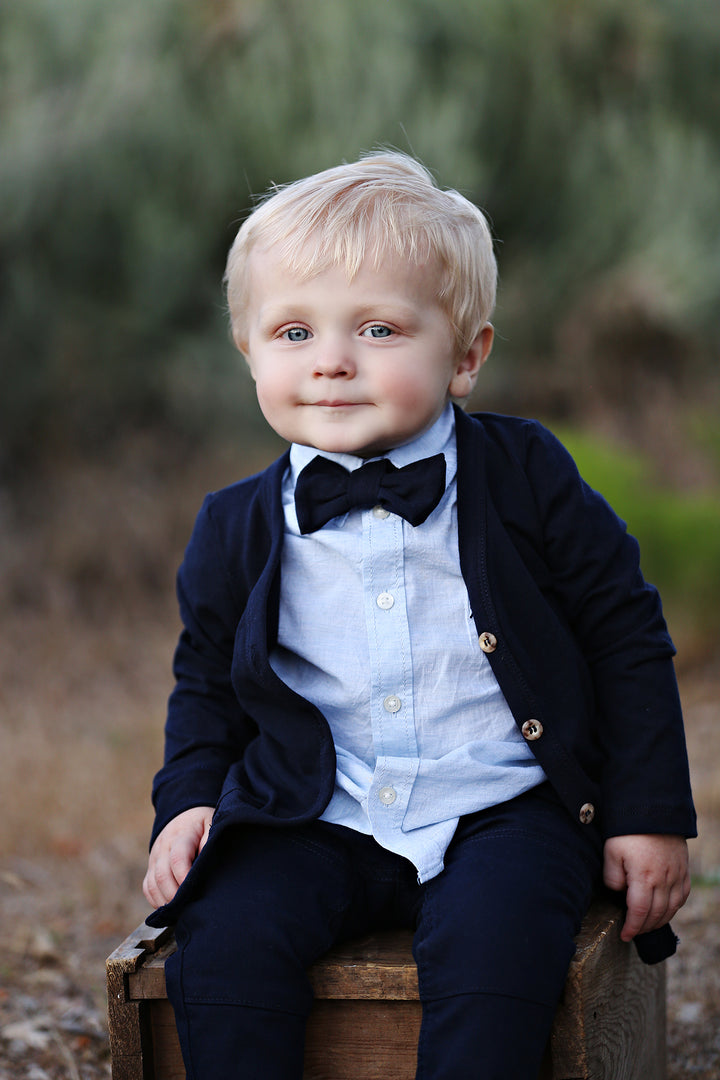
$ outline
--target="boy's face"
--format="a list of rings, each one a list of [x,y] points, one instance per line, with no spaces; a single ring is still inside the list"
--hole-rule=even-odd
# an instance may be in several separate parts
[[[239,342],[256,384],[259,403],[268,422],[284,439],[327,451],[372,457],[411,440],[435,423],[450,397],[467,397],[492,343],[492,327],[486,326],[466,355],[459,356],[452,328],[436,297],[437,269],[433,265],[421,267],[390,257],[378,271],[365,263],[351,282],[342,268],[332,267],[305,281],[293,276],[271,250],[254,249],[250,257],[250,283],[247,313],[247,340]]]

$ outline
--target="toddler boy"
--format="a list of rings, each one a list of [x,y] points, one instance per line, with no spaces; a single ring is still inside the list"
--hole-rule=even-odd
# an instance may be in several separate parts
[[[230,253],[226,276],[234,339],[250,365],[262,412],[291,448],[265,471],[205,499],[177,579],[183,625],[166,730],[166,756],[154,786],[156,819],[145,889],[156,925],[175,924],[178,950],[165,969],[189,1079],[301,1080],[305,1021],[312,1002],[305,969],[337,940],[380,926],[412,926],[423,1011],[417,1076],[425,1080],[536,1079],[581,919],[601,881],[628,899],[624,935],[661,959],[675,947],[668,922],[689,895],[686,837],[696,833],[670,640],[656,592],[640,575],[637,545],[602,498],[584,484],[563,447],[535,421],[461,411],[492,345],[496,270],[489,230],[481,212],[456,192],[440,190],[422,166],[401,154],[381,152],[277,190],[243,224]]]

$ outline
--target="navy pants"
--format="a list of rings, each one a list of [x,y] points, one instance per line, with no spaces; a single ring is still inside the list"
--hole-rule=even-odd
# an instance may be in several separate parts
[[[416,1076],[423,1080],[536,1080],[574,947],[573,941],[600,875],[600,856],[546,785],[502,805],[463,818],[447,853],[443,873],[419,886],[413,865],[381,847],[372,838],[322,821],[300,829],[231,828],[223,839],[221,865],[183,910],[176,928],[178,951],[166,963],[167,992],[175,1011],[188,1080],[302,1080],[305,1023],[313,998],[305,970],[337,941],[382,926],[412,927],[423,1013]]]

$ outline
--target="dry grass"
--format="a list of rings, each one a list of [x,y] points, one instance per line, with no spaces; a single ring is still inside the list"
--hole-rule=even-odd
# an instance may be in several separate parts
[[[219,456],[205,472],[198,465],[175,470],[173,461],[138,442],[129,447],[119,466],[60,463],[8,506],[0,554],[0,603],[4,639],[0,657],[0,780],[4,809],[0,822],[0,850],[25,856],[60,849],[85,850],[114,836],[146,836],[150,821],[149,782],[160,760],[165,701],[171,685],[170,662],[178,628],[174,597],[174,574],[203,492],[253,470],[263,461],[246,458],[240,467]]]
[[[16,504],[6,504],[0,548],[0,604],[4,641],[0,654],[0,897],[4,909],[0,933],[0,978],[13,987],[36,975],[43,941],[51,940],[58,956],[73,954],[74,979],[102,1017],[103,958],[146,912],[140,889],[151,818],[149,784],[161,758],[165,700],[171,684],[170,659],[177,631],[173,589],[174,573],[203,492],[264,464],[261,455],[238,466],[226,457],[177,471],[169,459],[153,460],[141,443],[131,446],[118,467],[60,464]],[[702,833],[693,846],[693,869],[702,884],[680,923],[685,943],[684,959],[671,973],[671,1077],[685,1076],[683,1062],[695,1061],[692,1076],[717,1076],[720,1047],[712,1048],[720,1009],[720,984],[699,988],[710,975],[703,961],[720,946],[715,916],[720,880],[720,746],[716,737],[720,691],[720,667],[685,672],[682,679],[691,759]],[[101,1046],[81,1076],[99,1077],[107,1074],[106,1050]],[[30,1076],[24,1068],[4,1073],[0,1044],[0,1075]]]

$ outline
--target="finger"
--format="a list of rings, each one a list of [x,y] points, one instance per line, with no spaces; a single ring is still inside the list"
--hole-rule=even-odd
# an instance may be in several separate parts
[[[177,891],[179,883],[176,877],[171,864],[171,860],[167,859],[160,863],[155,871],[155,889],[160,900],[160,904],[169,904]]]
[[[145,897],[155,910],[166,902],[163,890],[158,881],[157,870],[154,866],[150,866],[145,876],[143,883],[143,892]]]
[[[208,839],[210,830],[212,823],[212,815],[209,815],[206,820],[204,829],[198,848],[198,854],[202,851]]]
[[[664,926],[668,922],[674,913],[669,903],[669,894],[663,890],[656,890],[653,897],[653,901],[649,912],[639,933],[646,933]]]
[[[656,929],[671,921],[686,901],[690,892],[690,878],[688,873],[677,882],[671,884],[666,890],[656,889],[652,908],[646,923],[646,929]]]
[[[184,852],[185,845],[181,839],[177,839],[171,844],[163,844],[159,848],[155,848],[151,854],[148,873],[148,890],[151,901],[157,907],[170,902],[175,895],[180,884],[187,872],[185,868],[187,857]]]
[[[624,866],[622,861],[614,856],[606,847],[603,871],[603,879],[606,886],[613,891],[619,892],[623,890],[627,883],[627,878]]]
[[[679,893],[680,899],[676,909],[679,910],[687,901],[691,892],[691,876],[688,868],[685,873],[679,888]]]
[[[182,884],[191,867],[197,852],[197,840],[183,835],[173,842],[170,852],[169,865],[174,881],[174,891]]]
[[[155,889],[154,882],[151,878],[149,869],[143,880],[142,887],[143,894],[148,902],[155,909],[158,905],[155,898]]]
[[[615,892],[621,892],[625,889],[627,882],[626,876],[622,868],[615,864],[606,866],[603,875],[604,884],[611,890]]]
[[[649,906],[646,911],[646,905],[643,898],[637,905],[628,892],[628,914],[622,935],[623,941],[632,939],[625,934],[633,936],[657,929],[667,924],[673,917],[681,905],[671,900],[670,892],[664,886],[652,890]]]
[[[621,933],[622,941],[630,941],[638,934],[643,932],[651,912],[653,903],[653,889],[643,884],[631,882],[628,887],[626,898],[627,908],[626,918]]]

